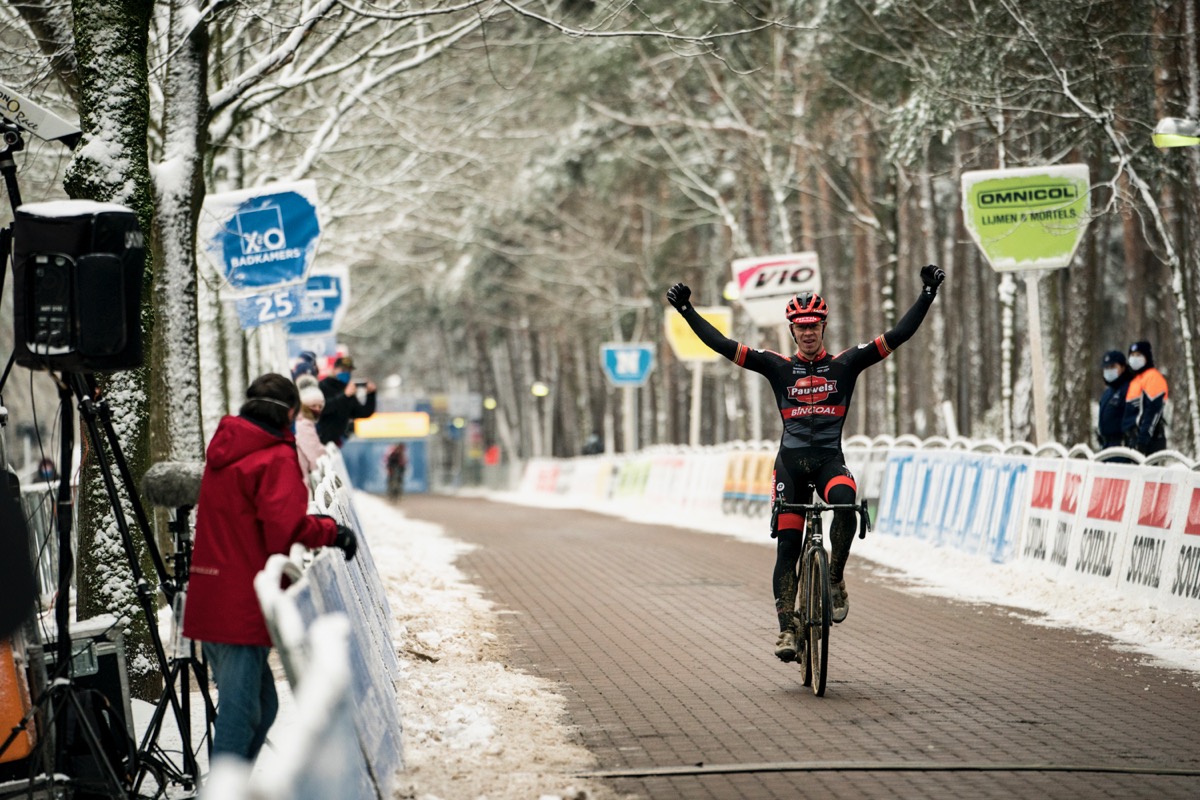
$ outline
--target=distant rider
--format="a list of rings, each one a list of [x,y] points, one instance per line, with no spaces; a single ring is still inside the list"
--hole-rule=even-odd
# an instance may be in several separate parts
[[[667,298],[706,345],[739,366],[760,373],[769,380],[785,426],[772,477],[772,504],[779,493],[789,504],[810,502],[809,485],[814,484],[828,504],[854,504],[858,488],[841,451],[842,430],[859,373],[884,359],[917,331],[946,275],[942,269],[930,264],[919,271],[924,287],[918,299],[891,331],[832,357],[825,349],[823,340],[829,309],[824,299],[810,291],[798,295],[788,303],[785,312],[798,352],[791,357],[767,350],[754,350],[721,334],[692,307],[690,288],[680,282],[667,291]],[[803,516],[793,513],[780,514],[770,534],[777,539],[777,558],[772,580],[780,633],[774,654],[784,661],[794,660],[797,651],[794,624],[797,566],[803,547]],[[836,511],[830,530],[831,547],[832,619],[840,624],[848,615],[848,598],[843,575],[854,533],[854,511]]]

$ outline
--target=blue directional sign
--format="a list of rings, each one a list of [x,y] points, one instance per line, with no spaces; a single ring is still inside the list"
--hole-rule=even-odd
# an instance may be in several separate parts
[[[651,343],[606,343],[601,346],[601,359],[606,377],[613,385],[618,387],[629,386],[635,387],[644,385],[654,365],[655,344]]]
[[[242,329],[249,329],[268,324],[283,322],[300,314],[303,288],[297,285],[293,285],[238,299],[234,302]]]
[[[298,313],[287,321],[287,332],[290,337],[302,337],[335,332],[345,310],[348,299],[348,278],[344,272],[340,274],[313,274],[307,279],[300,297]]]
[[[311,181],[300,181],[206,196],[201,222],[201,238],[233,292],[259,293],[266,289],[303,281],[314,258],[320,234],[315,183]]]

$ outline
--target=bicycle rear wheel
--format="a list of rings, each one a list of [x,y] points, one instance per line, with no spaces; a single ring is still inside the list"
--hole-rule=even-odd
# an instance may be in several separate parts
[[[811,686],[815,696],[823,696],[826,686],[828,659],[828,642],[831,623],[831,592],[829,575],[828,556],[823,548],[815,548],[806,553],[808,579],[807,584],[807,648],[806,679],[811,672]],[[810,685],[807,679],[804,685]]]

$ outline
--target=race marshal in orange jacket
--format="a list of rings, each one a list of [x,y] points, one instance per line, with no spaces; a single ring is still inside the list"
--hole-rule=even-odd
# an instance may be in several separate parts
[[[1166,448],[1165,424],[1164,415],[1168,398],[1168,387],[1166,379],[1154,365],[1151,344],[1147,341],[1138,341],[1131,345],[1126,359],[1128,367],[1134,373],[1126,392],[1126,403],[1122,426],[1127,446],[1135,448],[1147,456]]]

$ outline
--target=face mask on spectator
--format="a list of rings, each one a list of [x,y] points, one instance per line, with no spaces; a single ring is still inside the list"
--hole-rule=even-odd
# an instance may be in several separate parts
[[[1145,357],[1136,353],[1128,356],[1128,364],[1131,369],[1135,371],[1140,370],[1146,366],[1146,361]]]
[[[340,372],[335,375],[342,383],[349,384],[351,380],[352,373],[347,371],[348,372]]]
[[[1104,368],[1102,372],[1105,381],[1110,383],[1118,377],[1119,371],[1116,367]]]

